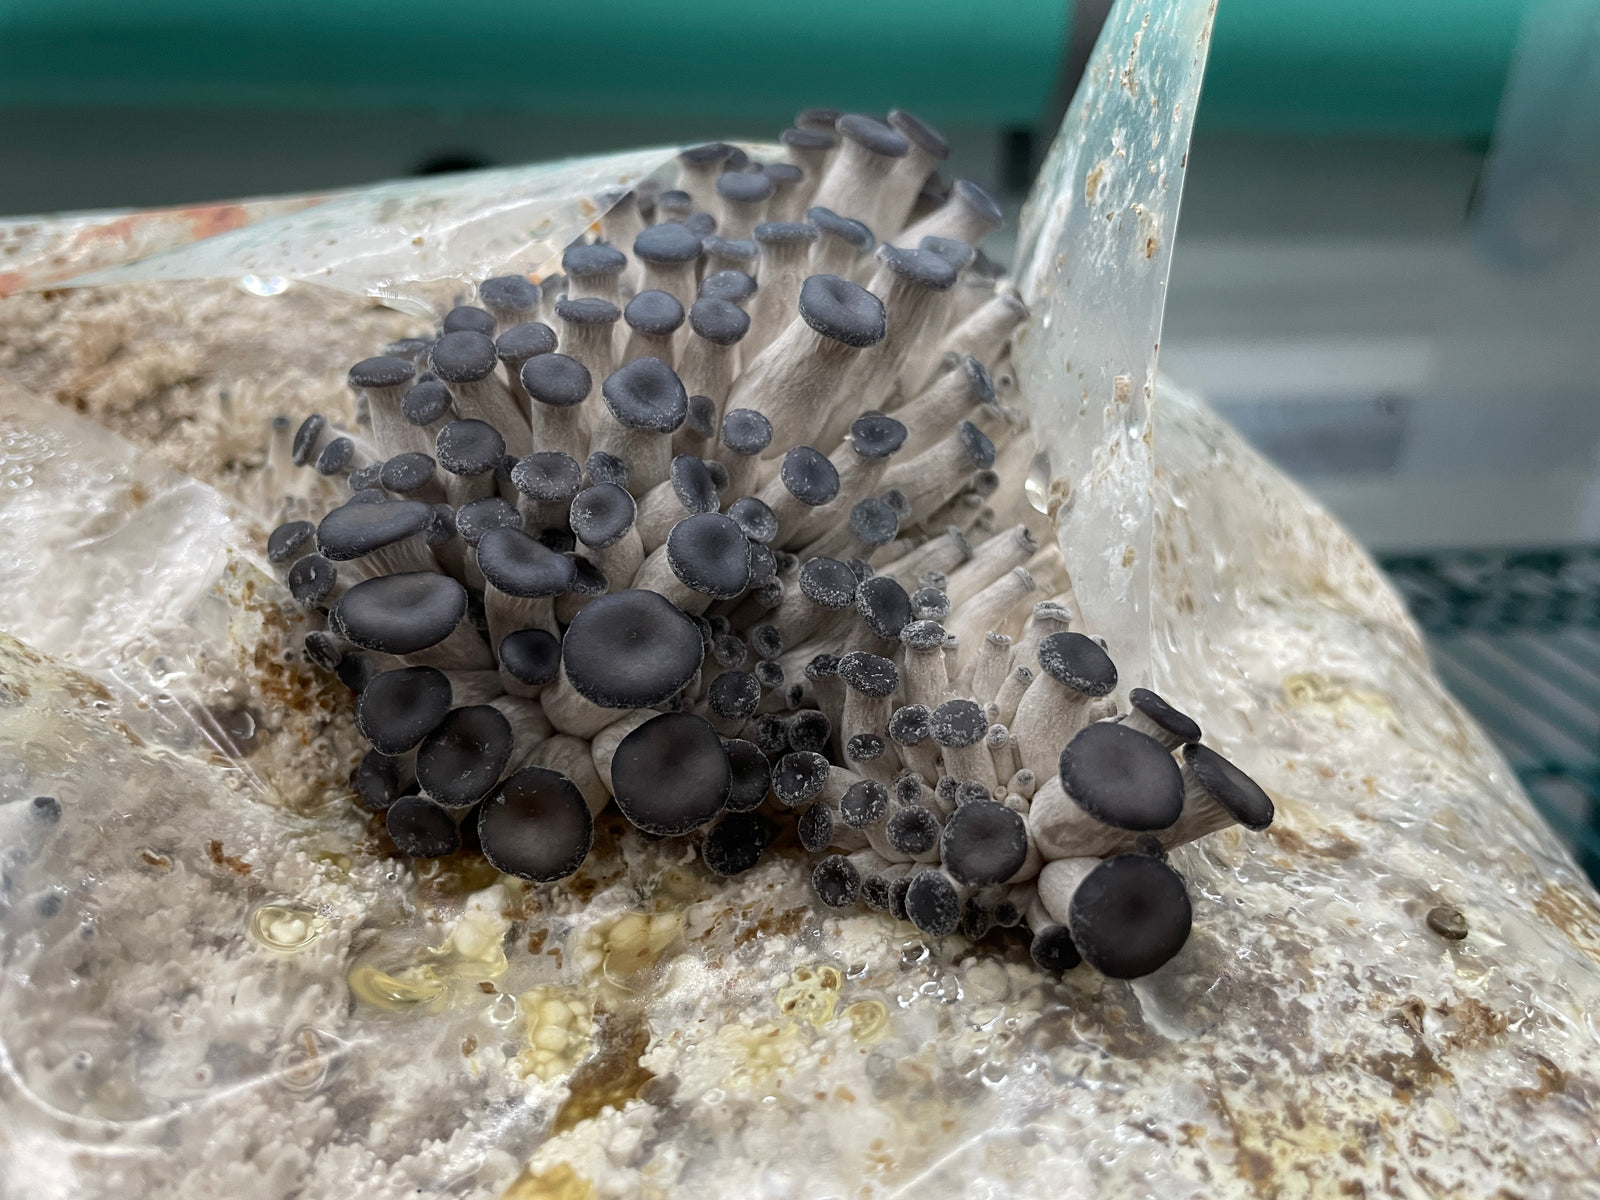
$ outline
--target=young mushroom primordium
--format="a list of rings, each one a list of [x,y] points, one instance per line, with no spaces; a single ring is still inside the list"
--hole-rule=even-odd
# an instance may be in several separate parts
[[[1147,975],[1178,953],[1190,928],[1190,899],[1166,852],[1231,824],[1258,831],[1272,821],[1272,800],[1239,769],[1205,745],[1194,721],[1150,691],[1133,688],[1119,716],[1116,668],[1104,645],[1077,627],[1080,608],[1052,531],[1026,502],[1014,465],[1032,459],[1007,355],[1027,307],[974,244],[1001,222],[998,204],[975,182],[937,177],[949,147],[925,122],[898,110],[885,119],[808,109],[780,138],[783,161],[764,163],[723,142],[680,154],[676,184],[609,193],[598,226],[533,278],[517,269],[483,280],[430,334],[383,347],[348,370],[358,422],[276,420],[266,488],[283,499],[266,557],[315,624],[305,656],[355,691],[355,725],[371,746],[354,771],[353,789],[403,854],[426,859],[472,847],[501,872],[542,883],[571,876],[594,847],[596,817],[610,804],[649,838],[691,838],[708,870],[729,877],[752,869],[787,822],[816,859],[811,880],[820,907],[882,911],[932,937],[1024,936],[1039,967],[1058,972],[1085,962],[1112,977]]]

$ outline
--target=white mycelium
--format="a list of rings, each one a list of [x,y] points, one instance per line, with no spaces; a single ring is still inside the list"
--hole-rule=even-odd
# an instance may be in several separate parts
[[[1234,823],[1264,829],[1272,804],[1242,772],[1199,743],[1196,724],[1141,688],[1117,716],[1115,667],[1105,648],[1081,631],[1066,565],[1011,467],[1032,457],[1021,413],[1009,403],[1008,339],[1028,310],[972,244],[1000,222],[999,207],[976,183],[936,179],[944,141],[920,120],[896,111],[886,122],[847,114],[826,128],[812,115],[782,137],[790,162],[762,164],[721,143],[684,153],[677,190],[627,193],[542,287],[517,274],[483,281],[475,304],[453,309],[436,339],[399,344],[351,369],[366,428],[347,432],[308,417],[286,457],[316,470],[285,487],[312,507],[276,530],[268,552],[302,604],[327,619],[307,649],[357,691],[357,724],[374,745],[355,781],[403,853],[428,858],[477,844],[497,869],[540,882],[570,876],[592,847],[595,815],[610,801],[646,834],[694,838],[709,869],[729,876],[752,868],[782,822],[797,821],[821,905],[886,910],[930,936],[1024,928],[1039,967],[1063,971],[1082,960],[1115,977],[1146,975],[1174,955],[1189,933],[1189,900],[1164,851]]]

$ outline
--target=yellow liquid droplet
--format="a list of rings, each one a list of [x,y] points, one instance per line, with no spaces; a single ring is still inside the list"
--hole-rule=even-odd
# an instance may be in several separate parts
[[[272,950],[284,953],[293,953],[309,947],[320,935],[324,926],[323,919],[308,907],[290,902],[261,904],[252,912],[249,921],[249,934],[260,944]]]
[[[593,1184],[575,1172],[568,1164],[559,1163],[549,1170],[535,1173],[527,1167],[502,1195],[501,1200],[590,1200],[595,1194]]]
[[[358,999],[387,1011],[402,1011],[432,1002],[445,993],[447,982],[433,966],[425,964],[409,966],[391,971],[375,964],[361,963],[352,969],[348,977],[349,986]]]
[[[888,1011],[884,1004],[875,1000],[852,1003],[843,1012],[843,1016],[850,1022],[852,1038],[860,1043],[866,1043],[877,1039],[886,1031],[888,1023]]]

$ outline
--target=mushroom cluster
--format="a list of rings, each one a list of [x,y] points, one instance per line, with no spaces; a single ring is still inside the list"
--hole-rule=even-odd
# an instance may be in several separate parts
[[[1062,555],[1022,496],[1032,443],[1009,394],[1008,339],[1028,310],[975,245],[1002,222],[998,204],[976,183],[940,180],[946,142],[921,120],[809,110],[781,135],[788,161],[763,163],[722,142],[680,154],[675,188],[644,185],[608,199],[595,231],[566,250],[560,274],[486,278],[432,337],[403,341],[349,369],[359,417],[348,431],[318,415],[276,427],[277,455],[307,469],[285,517],[267,546],[296,601],[323,620],[305,650],[355,692],[355,724],[371,745],[353,781],[403,854],[430,858],[475,845],[497,870],[542,883],[573,874],[592,848],[595,816],[609,803],[647,836],[693,837],[709,870],[733,876],[755,865],[783,819],[795,821],[821,905],[885,910],[931,937],[1024,928],[1036,963],[1055,972],[1085,961],[1111,977],[1143,976],[1171,958],[1189,934],[1190,902],[1166,850],[1231,824],[1265,828],[1273,805],[1246,775],[1200,742],[1195,722],[1140,688],[1119,715],[1116,670],[1102,642],[1084,634]]]

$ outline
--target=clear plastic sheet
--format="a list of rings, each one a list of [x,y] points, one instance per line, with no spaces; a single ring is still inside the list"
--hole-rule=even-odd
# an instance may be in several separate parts
[[[13,341],[12,385],[0,396],[0,829],[0,1194],[34,1197],[603,1197],[1495,1195],[1600,1195],[1600,907],[1481,736],[1441,691],[1397,602],[1349,538],[1191,397],[1162,379],[1149,399],[1147,465],[1104,477],[1094,508],[1074,507],[1068,553],[1094,558],[1148,529],[1139,624],[1114,624],[1129,591],[1092,591],[1080,566],[1078,595],[1122,662],[1147,654],[1150,676],[1274,793],[1280,817],[1269,835],[1219,834],[1178,854],[1195,903],[1195,936],[1167,968],[1131,986],[1079,972],[1055,982],[997,943],[926,945],[881,916],[818,914],[799,852],[773,856],[744,878],[717,882],[676,842],[649,842],[604,819],[589,866],[565,884],[531,889],[464,859],[416,866],[384,855],[378,829],[346,796],[356,749],[345,691],[298,660],[299,618],[263,565],[244,448],[273,412],[343,404],[339,372],[407,321],[366,301],[407,271],[377,253],[374,278],[343,293],[296,280],[274,295],[237,284],[283,260],[216,258],[220,278],[128,279],[8,309],[45,330]],[[1044,290],[1019,370],[1059,469],[1080,408],[1050,403],[1040,329],[1070,329],[1064,289]],[[132,362],[164,423],[144,424],[106,399]],[[1083,193],[1057,155],[1031,210],[1038,215]],[[1143,8],[1118,5],[1101,51],[1124,63]],[[424,305],[484,265],[476,259],[404,285]],[[557,205],[577,222],[548,232],[555,245],[587,224],[588,174]],[[1466,917],[1467,939],[1446,941],[1427,920],[1445,905]],[[173,383],[138,355],[151,342],[185,363]],[[88,414],[116,413],[125,439],[57,402],[80,395]]]

